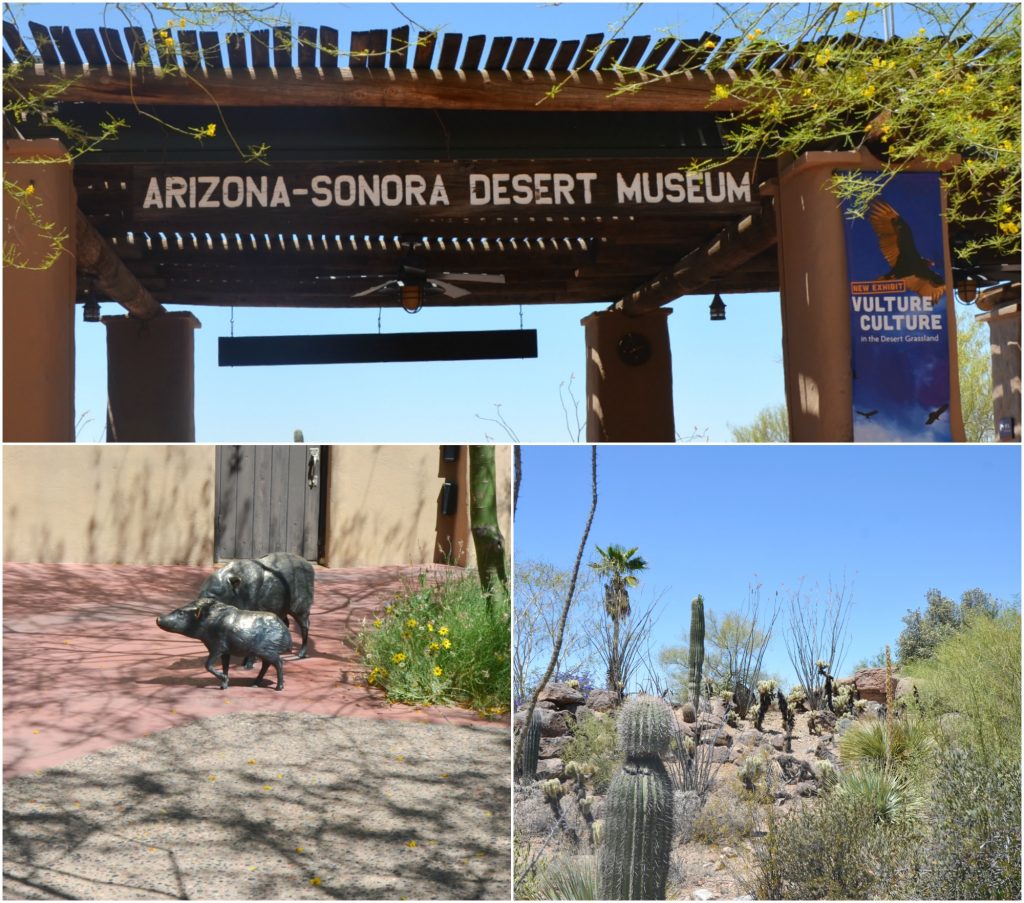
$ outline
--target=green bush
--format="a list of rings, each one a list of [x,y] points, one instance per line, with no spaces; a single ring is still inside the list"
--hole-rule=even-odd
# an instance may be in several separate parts
[[[1021,899],[1021,772],[1019,763],[1005,763],[993,768],[964,750],[944,749],[936,756],[930,804],[922,833],[924,840],[918,854],[918,869],[899,893],[906,898],[961,899]]]
[[[691,839],[706,844],[736,844],[739,840],[753,836],[758,828],[758,805],[751,799],[741,799],[727,789],[723,789],[710,797],[694,818],[690,834]]]
[[[446,704],[466,705],[483,713],[496,714],[508,711],[511,679],[510,644],[510,609],[508,597],[495,591],[488,600],[475,575],[467,574],[430,585],[422,574],[417,587],[401,592],[373,623],[364,627],[356,641],[368,670],[367,683],[384,689],[390,702],[425,705]]]
[[[876,823],[872,810],[856,799],[832,794],[817,802],[805,805],[786,817],[771,809],[765,836],[757,845],[753,877],[749,889],[756,899],[867,899],[889,897],[894,876],[899,874],[907,837],[905,833]]]
[[[989,763],[1004,762],[1021,763],[1021,618],[1019,612],[1006,612],[997,617],[977,616],[970,619],[967,627],[937,647],[932,657],[907,667],[904,672],[917,679],[922,709],[936,737],[943,737],[945,731],[939,727],[939,718],[946,713],[959,713],[951,732],[959,743],[970,747],[974,755]]]
[[[562,858],[556,858],[549,862],[536,883],[537,899],[552,900],[600,900],[598,859],[595,855]]]
[[[595,792],[603,794],[607,789],[613,775],[622,761],[622,755],[618,745],[618,739],[615,720],[610,715],[598,714],[589,714],[582,718],[571,728],[572,736],[564,748],[561,755],[564,762],[574,761],[588,767]]]

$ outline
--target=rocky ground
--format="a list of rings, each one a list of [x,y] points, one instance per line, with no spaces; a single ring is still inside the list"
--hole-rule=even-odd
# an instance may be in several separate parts
[[[808,712],[798,712],[788,745],[781,714],[774,708],[767,713],[760,732],[749,719],[734,727],[722,726],[723,706],[717,701],[692,724],[684,723],[680,707],[674,710],[681,735],[696,740],[711,752],[715,772],[710,797],[695,820],[679,816],[688,804],[677,795],[676,815],[677,829],[668,897],[682,899],[747,899],[755,843],[763,834],[765,818],[774,809],[783,814],[819,795],[821,771],[839,764],[837,738],[855,722],[852,717],[825,717],[822,727],[809,722]],[[515,831],[518,842],[547,861],[558,856],[573,856],[591,852],[592,823],[603,816],[604,799],[584,782],[585,791],[565,771],[565,748],[572,736],[570,728],[578,719],[614,717],[615,699],[606,691],[592,691],[586,700],[578,690],[563,684],[552,684],[541,697],[542,739],[536,782],[516,783],[514,809]],[[754,795],[745,789],[740,773],[749,759],[765,763]],[[869,688],[859,718],[878,718],[882,713],[877,687]],[[544,782],[561,782],[562,794],[556,803],[544,795]],[[517,729],[523,722],[524,712],[517,713]]]

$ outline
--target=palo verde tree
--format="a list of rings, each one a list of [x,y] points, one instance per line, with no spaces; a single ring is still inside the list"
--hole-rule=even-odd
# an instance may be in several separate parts
[[[605,611],[612,625],[612,636],[607,658],[607,670],[608,688],[621,696],[624,691],[622,676],[622,661],[620,645],[621,622],[630,615],[629,589],[638,585],[636,574],[647,568],[647,563],[638,553],[638,547],[628,548],[613,544],[606,548],[596,547],[600,558],[589,565],[605,579],[604,590]]]
[[[981,250],[1012,258],[1020,255],[1021,159],[1021,13],[1019,4],[905,4],[901,12],[915,14],[920,27],[910,35],[884,41],[873,37],[886,4],[830,4],[811,5],[768,4],[728,7],[720,29],[742,34],[739,56],[763,65],[740,67],[732,83],[715,85],[714,102],[733,109],[723,120],[725,143],[734,156],[799,154],[809,150],[867,148],[880,160],[880,180],[851,174],[835,176],[836,193],[854,200],[854,209],[863,213],[889,177],[917,161],[940,167],[961,160],[945,174],[950,225],[967,233],[957,251],[966,261]],[[790,60],[782,77],[768,63],[785,52]]]

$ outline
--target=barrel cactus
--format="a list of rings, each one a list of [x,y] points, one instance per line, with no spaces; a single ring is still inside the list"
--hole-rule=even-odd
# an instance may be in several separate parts
[[[673,734],[673,716],[670,707],[659,697],[639,696],[630,699],[623,705],[619,718],[619,738],[627,760],[611,781],[606,802],[601,873],[601,896],[609,900],[646,900],[665,899],[673,830],[673,791],[671,781],[660,758],[669,748]]]
[[[704,655],[704,636],[705,632],[704,601],[703,596],[699,595],[692,600],[691,607],[691,617],[689,655],[689,700],[699,711],[699,701]]]
[[[522,761],[521,774],[526,781],[535,779],[539,755],[542,718],[540,710],[534,708],[529,723],[524,727],[525,733],[522,749]]]

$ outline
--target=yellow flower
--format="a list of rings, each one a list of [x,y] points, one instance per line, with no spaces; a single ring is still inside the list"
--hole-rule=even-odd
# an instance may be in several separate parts
[[[1013,222],[1008,221],[1006,222],[1002,222],[998,224],[1000,231],[1007,235],[1017,235],[1020,231],[1019,226]]]
[[[434,642],[429,645],[429,651],[434,652],[438,651],[440,647],[439,643]]]
[[[373,625],[375,628],[379,629],[383,626],[383,621],[379,618],[374,620]]]
[[[386,606],[385,611],[386,614],[392,614],[393,612],[393,606],[389,605],[390,606]]]
[[[715,99],[722,100],[729,98],[730,93],[729,89],[725,86],[720,84],[715,86],[714,93]]]
[[[820,52],[815,55],[815,62],[819,67],[824,66],[832,59],[832,51],[826,48],[826,49]]]
[[[410,840],[406,842],[406,846],[410,848],[414,848],[418,845],[416,840]]]
[[[862,95],[869,98],[873,97],[876,92],[876,89],[874,85],[870,85],[865,88]]]
[[[804,97],[808,97],[813,95],[813,89],[809,88],[805,88],[802,93]]]
[[[314,877],[310,879],[309,883],[314,886],[319,886],[321,883],[321,879],[318,877]]]
[[[405,660],[406,656],[404,652],[398,652],[393,655],[393,662],[397,664],[401,663]]]
[[[444,626],[438,629],[438,634],[442,636],[446,636],[449,632],[448,627]]]
[[[435,666],[433,670],[434,676],[439,677],[441,676],[443,672],[440,666]]]
[[[215,123],[211,123],[206,126],[205,131],[205,135],[210,137],[214,137],[216,132],[217,127]]]
[[[866,15],[866,13],[862,11],[851,11],[847,11],[844,17],[844,22],[847,24],[854,24]]]
[[[704,45],[704,49],[713,50],[717,46],[715,42],[709,39],[705,41]]]
[[[434,627],[432,622],[428,622],[427,625],[427,629],[430,633],[434,631]]]
[[[450,640],[446,638],[442,640],[442,645],[446,650],[451,648],[452,644]]]
[[[304,852],[304,848],[300,847],[296,847],[294,852],[301,854]]]
[[[1004,139],[1001,144],[1002,149],[1007,150],[1012,150],[1013,146],[1011,141],[1007,139]],[[1009,207],[1005,207],[1005,212],[1010,212]]]
[[[185,18],[180,18],[179,21],[179,27],[183,28],[186,27],[187,22]]]
[[[35,188],[34,184],[30,183],[24,190],[25,195],[32,196],[35,192]]]
[[[171,36],[164,37],[164,44],[169,47],[174,47],[174,40]]]
[[[418,623],[417,620],[413,618],[409,618],[406,623],[406,626],[410,628],[416,628]]]

